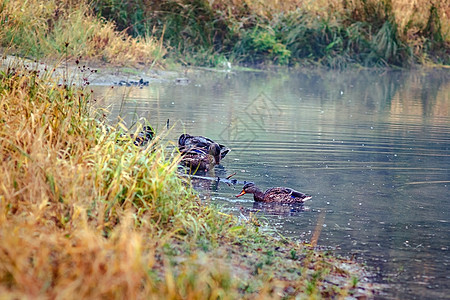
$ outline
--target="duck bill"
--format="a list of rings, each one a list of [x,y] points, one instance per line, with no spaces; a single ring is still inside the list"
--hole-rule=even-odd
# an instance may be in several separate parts
[[[244,195],[245,194],[247,193],[243,190],[240,194],[239,194],[234,197],[239,197]]]

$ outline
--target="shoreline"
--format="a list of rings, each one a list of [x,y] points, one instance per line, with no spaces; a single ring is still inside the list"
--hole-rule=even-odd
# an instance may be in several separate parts
[[[323,297],[340,296],[348,296],[354,299],[362,297],[372,298],[380,293],[385,287],[369,280],[374,275],[358,262],[338,257],[323,251],[311,245],[286,239],[280,239],[266,233],[260,233],[257,219],[251,218],[244,222],[202,204],[189,187],[185,194],[186,199],[174,198],[175,204],[185,200],[190,210],[182,209],[180,212],[186,220],[197,219],[198,209],[204,217],[212,219],[205,223],[199,219],[197,233],[188,227],[180,230],[186,233],[180,235],[168,232],[169,236],[150,237],[146,232],[153,231],[152,226],[146,225],[149,221],[145,215],[138,217],[138,210],[133,205],[123,206],[115,206],[116,214],[114,218],[98,229],[103,220],[92,217],[88,222],[90,199],[81,199],[76,195],[66,195],[65,186],[58,182],[66,179],[59,170],[54,177],[47,172],[43,182],[37,181],[36,188],[50,185],[49,195],[63,200],[63,208],[59,208],[67,211],[63,220],[53,223],[51,209],[58,209],[58,201],[42,200],[49,205],[35,207],[13,202],[14,198],[6,198],[0,209],[2,213],[0,236],[4,237],[4,245],[14,261],[20,257],[15,255],[16,237],[12,236],[13,229],[29,234],[34,233],[26,242],[32,244],[45,239],[45,244],[40,246],[41,251],[29,255],[38,255],[42,251],[56,247],[60,253],[54,255],[72,257],[74,253],[69,252],[73,246],[62,246],[69,241],[81,239],[84,230],[92,234],[92,240],[105,246],[101,247],[122,247],[113,251],[125,251],[131,247],[143,248],[142,258],[136,253],[138,260],[152,261],[150,271],[165,285],[169,285],[170,280],[182,280],[186,274],[185,268],[195,276],[199,289],[204,289],[203,284],[218,276],[230,276],[229,279],[220,279],[218,289],[223,291],[229,289],[239,297],[255,297],[263,295],[278,298],[298,296],[319,296]],[[54,161],[33,152],[51,151],[44,142],[42,147],[24,148],[30,159],[20,163],[28,168],[34,167],[29,163],[42,164],[47,167],[38,167],[41,171],[61,165],[63,169],[72,169],[71,160],[60,158]],[[150,155],[150,149],[142,150],[132,150],[132,143],[110,150],[95,149],[101,145],[92,148],[99,161],[103,162],[102,151],[106,151],[112,158],[121,156],[123,152],[133,151],[125,157],[139,165],[143,154]],[[8,288],[0,279],[0,289],[11,295],[32,296],[25,291],[20,292],[22,288],[19,277],[22,273],[18,271],[17,275],[12,275],[18,284]],[[28,60],[24,66],[28,65],[28,71],[24,71],[18,66],[16,72],[25,72],[15,80],[26,80],[37,75],[32,70],[45,70],[46,66],[36,62],[34,67]],[[31,132],[40,132],[30,136],[30,142],[45,141],[46,131],[38,130],[47,123],[26,122],[26,126],[38,126]],[[88,167],[83,176],[90,177],[100,170],[91,170],[91,155],[82,150],[74,160],[83,160],[90,158],[84,163]],[[3,205],[16,205],[25,212],[30,220],[24,225],[21,215],[16,215]],[[93,135],[100,140],[115,139],[114,135],[94,134],[89,124],[80,135]],[[62,87],[53,87],[45,84],[45,80],[37,87],[44,93],[50,91],[60,91],[62,96],[67,90]],[[16,150],[0,156],[4,164],[13,158],[7,158],[12,155],[22,162],[22,154]],[[53,101],[52,105],[60,105],[59,109],[69,112],[60,118],[70,115],[75,106],[69,106],[64,100],[59,104]],[[136,167],[131,164],[129,169],[122,167],[121,175],[112,179],[123,181],[120,176],[133,176],[133,171]],[[44,109],[42,113],[35,113],[40,118],[45,117],[49,119],[56,118],[54,110]],[[152,187],[135,177],[136,183],[129,187],[134,194],[135,184],[139,185],[142,191]],[[106,188],[105,195],[113,194],[111,200],[105,199],[104,204],[107,212],[110,208],[110,201],[115,198],[114,189]],[[168,168],[163,159],[160,172],[173,172],[176,161],[171,162]],[[38,280],[42,268],[50,267],[52,263],[45,263],[40,268],[30,267],[37,275],[33,280]],[[17,143],[15,135],[1,132],[7,138],[5,145]],[[89,252],[90,243],[82,244],[82,248],[76,250],[76,256]],[[133,216],[141,221],[143,225],[127,229]],[[5,165],[7,176],[19,176],[13,172],[24,172]],[[33,219],[36,208],[49,211],[41,216],[37,221]],[[12,102],[14,98],[7,97],[2,99],[10,107],[17,105],[27,105]],[[208,232],[209,228],[223,228],[207,237],[203,237],[202,231]],[[106,255],[103,259],[110,264],[118,263],[115,256]],[[87,280],[89,269],[80,270],[80,280]],[[154,80],[167,80],[180,73],[166,73],[164,78],[158,77]],[[69,69],[56,67],[52,75],[57,76]],[[179,285],[179,295],[190,284],[182,281]],[[15,123],[14,115],[3,117],[9,125]],[[67,135],[66,129],[55,135],[55,139],[69,139],[58,134]],[[75,190],[80,188],[69,172],[67,180],[73,182]],[[123,272],[127,277],[128,271],[137,272],[125,263]],[[62,274],[51,279],[54,286],[58,286]],[[145,162],[151,170],[153,164],[158,162],[150,160]],[[142,275],[145,282],[151,283],[153,278]],[[144,170],[141,176],[156,176]],[[130,201],[141,201],[130,193]],[[23,85],[20,87],[26,91],[34,86]],[[154,201],[168,196],[159,193]],[[4,81],[1,86],[16,83],[13,81]],[[58,145],[61,149],[56,151],[66,151],[64,144]],[[106,214],[99,208],[98,217]],[[81,139],[79,147],[87,147]],[[30,199],[27,201],[40,203],[38,199]],[[131,241],[127,238],[127,234],[135,237]],[[26,108],[35,110],[37,104]],[[156,151],[155,158],[164,153]],[[167,205],[156,202],[155,207]],[[143,266],[135,266],[141,273]],[[34,137],[37,134],[45,134],[40,138]],[[51,294],[57,295],[58,291],[51,290]],[[153,291],[150,295],[158,295],[158,291]],[[175,216],[169,215],[169,222]],[[135,245],[138,238],[140,247]],[[75,70],[79,67],[75,66],[69,70]],[[37,101],[31,97],[28,101]],[[70,122],[79,122],[72,118]],[[163,177],[161,184],[166,184]],[[84,127],[83,122],[77,126]],[[14,182],[13,186],[22,184]],[[63,236],[71,236],[69,240]],[[118,74],[111,71],[113,76]],[[76,267],[77,261],[72,262]],[[64,262],[60,267],[65,268]],[[19,141],[26,144],[26,140]],[[30,261],[38,259],[46,258],[34,258]],[[77,228],[81,226],[82,232]],[[92,72],[95,76],[99,73]],[[40,180],[38,175],[35,180]],[[103,76],[103,82],[107,82]],[[101,176],[98,180],[103,180]],[[40,295],[50,295],[45,293]]]

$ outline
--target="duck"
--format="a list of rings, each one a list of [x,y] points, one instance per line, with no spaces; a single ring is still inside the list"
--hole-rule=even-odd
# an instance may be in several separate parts
[[[241,193],[235,196],[240,197],[248,193],[253,194],[255,202],[276,203],[285,203],[289,204],[294,203],[303,203],[307,200],[311,199],[312,197],[305,194],[286,187],[276,187],[268,189],[263,193],[254,183],[250,182],[245,184]]]
[[[211,144],[216,144],[219,146],[220,150],[220,159],[224,159],[227,154],[231,151],[231,149],[221,144],[217,143],[211,139],[206,137],[200,136],[193,136],[189,134],[183,134],[179,137],[178,142],[178,146],[181,152],[186,151],[189,149],[202,149],[206,152],[210,150],[208,149]]]
[[[215,143],[211,143],[208,147],[207,153],[204,149],[194,148],[188,148],[181,151],[182,158],[181,159],[180,164],[188,168],[195,173],[197,171],[208,171],[220,163],[221,155],[220,148],[219,144]]]
[[[140,131],[135,137],[132,133],[131,137],[135,139],[134,140],[133,142],[135,146],[144,146],[150,142],[153,138],[154,134],[155,134],[152,128],[152,127],[147,125],[143,127],[142,131]]]

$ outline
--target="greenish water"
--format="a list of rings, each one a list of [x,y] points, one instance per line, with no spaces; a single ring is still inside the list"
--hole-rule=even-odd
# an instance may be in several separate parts
[[[302,209],[282,206],[272,207],[254,205],[251,195],[235,198],[243,187],[196,179],[194,185],[206,200],[226,211],[244,218],[251,212],[256,213],[267,226],[285,236],[310,241],[314,232],[321,233],[317,244],[334,249],[336,253],[367,263],[375,275],[372,280],[390,284],[382,298],[423,299],[449,298],[450,282],[450,71],[445,71],[378,72],[358,71],[343,73],[260,72],[224,73],[190,71],[187,75],[189,82],[169,81],[143,88],[109,87],[95,86],[94,90],[99,103],[111,110],[110,122],[115,122],[119,116],[129,125],[143,117],[147,118],[158,131],[166,133],[165,139],[175,141],[182,132],[210,137],[230,147],[232,151],[209,176],[224,176],[236,173],[233,179],[252,181],[264,189],[276,186],[287,186],[314,196]],[[173,128],[167,132],[166,126],[168,118]]]

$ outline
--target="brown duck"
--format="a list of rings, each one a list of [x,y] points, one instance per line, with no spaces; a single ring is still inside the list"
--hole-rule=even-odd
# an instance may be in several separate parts
[[[141,131],[136,134],[130,133],[132,134],[124,133],[120,134],[120,135],[117,140],[119,142],[126,142],[130,136],[132,140],[133,138],[133,144],[136,146],[145,146],[152,140],[155,135],[155,133],[152,127],[147,125],[143,127]]]
[[[254,195],[254,200],[258,202],[277,203],[302,203],[307,200],[311,199],[312,197],[299,192],[289,188],[283,187],[279,187],[271,188],[263,192],[253,183],[248,183],[243,186],[242,192],[235,197],[239,197],[247,193],[250,193]]]
[[[152,140],[155,134],[153,128],[150,126],[144,126],[142,131],[137,134],[136,136],[132,135],[130,136],[135,139],[133,143],[137,146],[144,146],[149,143],[148,142]]]
[[[181,152],[190,150],[191,149],[200,149],[204,151],[204,152],[208,152],[211,144],[217,144],[220,148],[220,159],[223,159],[231,150],[227,147],[212,140],[206,137],[200,136],[193,136],[189,134],[182,134],[178,140],[178,146]]]
[[[220,146],[216,143],[211,143],[208,147],[208,151],[206,152],[202,149],[193,148],[185,149],[181,151],[182,158],[180,163],[194,172],[199,171],[207,171],[211,169],[216,165],[220,163],[221,155],[221,151]]]

